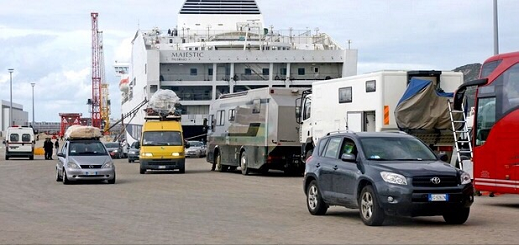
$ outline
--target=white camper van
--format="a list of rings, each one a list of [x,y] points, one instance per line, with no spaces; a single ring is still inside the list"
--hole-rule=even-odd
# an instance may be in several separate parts
[[[5,160],[9,160],[9,158],[14,157],[26,157],[33,161],[34,157],[35,137],[33,128],[25,126],[14,126],[8,128],[6,132],[6,138],[4,142],[6,147]]]
[[[402,130],[414,135],[421,139],[430,146],[435,146],[437,151],[452,151],[454,139],[451,128],[446,98],[439,100],[435,98],[435,93],[454,92],[463,82],[463,76],[462,72],[442,71],[428,71],[382,71],[330,80],[319,81],[312,84],[312,89],[304,92],[296,110],[296,117],[301,125],[300,129],[301,155],[303,161],[311,154],[318,139],[330,132],[348,130],[356,132],[376,132],[392,130]],[[414,79],[419,79],[430,83],[431,96],[412,97],[414,100],[407,104],[408,108],[397,108],[402,101],[410,83]],[[441,107],[443,120],[441,127],[437,123],[439,116],[428,112]]]

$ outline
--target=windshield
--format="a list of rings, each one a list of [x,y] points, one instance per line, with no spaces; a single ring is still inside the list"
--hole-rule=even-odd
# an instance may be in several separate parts
[[[374,137],[370,138],[365,138],[359,139],[364,150],[365,157],[370,160],[387,161],[409,161],[436,160],[435,154],[425,145],[420,141],[414,138],[406,137]]]
[[[105,146],[108,148],[118,148],[119,147],[119,143],[105,143]]]
[[[192,147],[202,147],[203,145],[203,143],[199,141],[188,141],[188,142],[191,148]]]
[[[72,156],[97,156],[108,155],[102,142],[94,141],[92,142],[71,142],[70,144],[69,151],[69,155]]]
[[[178,131],[148,131],[143,133],[143,141],[142,146],[181,146],[182,144],[182,140],[181,133]]]

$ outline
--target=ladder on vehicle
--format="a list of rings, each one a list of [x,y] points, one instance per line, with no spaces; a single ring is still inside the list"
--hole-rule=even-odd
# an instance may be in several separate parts
[[[470,154],[470,161],[472,161],[473,155],[472,145],[470,133],[466,121],[466,116],[463,110],[465,104],[461,103],[461,110],[454,110],[451,100],[448,100],[448,106],[452,128],[456,153],[458,162],[461,170],[463,170],[463,164],[462,155]],[[460,123],[463,123],[463,127],[459,129],[455,126]],[[462,149],[462,145],[468,145],[468,148],[464,147]],[[457,116],[461,114],[461,117]]]

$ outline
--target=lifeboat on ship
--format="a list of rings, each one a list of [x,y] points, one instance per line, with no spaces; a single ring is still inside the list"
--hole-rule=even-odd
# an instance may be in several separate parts
[[[122,79],[121,80],[119,84],[119,87],[120,91],[124,93],[128,93],[129,91],[129,78],[127,77]]]

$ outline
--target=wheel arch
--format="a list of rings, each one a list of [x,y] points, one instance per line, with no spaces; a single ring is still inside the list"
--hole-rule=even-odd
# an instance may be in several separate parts
[[[317,182],[317,179],[315,175],[311,174],[310,174],[308,175],[307,175],[304,181],[304,187],[303,185],[304,191],[304,193],[307,194],[307,190],[310,183],[315,180]],[[318,182],[317,184],[318,189],[319,187]]]

